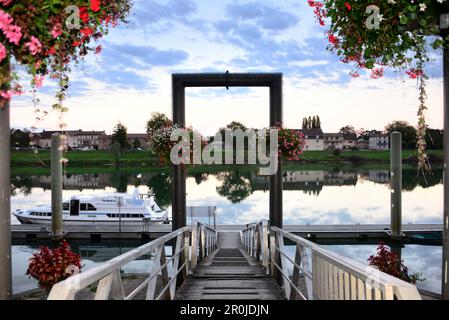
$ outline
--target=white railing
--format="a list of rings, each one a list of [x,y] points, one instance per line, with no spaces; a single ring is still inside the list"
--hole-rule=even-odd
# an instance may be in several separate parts
[[[283,288],[287,299],[328,300],[420,300],[421,296],[415,286],[392,276],[353,260],[329,251],[314,243],[276,227],[268,228],[268,222],[262,222],[250,226],[242,232],[242,245],[244,250],[255,259],[262,262],[266,266],[268,271],[278,282]],[[294,254],[288,254],[284,243],[285,239],[294,245]],[[270,250],[263,250],[266,245]],[[263,239],[263,244],[258,239]]]
[[[94,300],[131,300],[144,291],[147,300],[173,300],[178,286],[184,281],[188,274],[192,273],[199,261],[203,260],[217,248],[217,232],[213,229],[197,222],[191,229],[186,227],[178,230],[110,260],[96,267],[71,277],[53,286],[48,298],[50,300],[74,300],[79,292],[93,285],[97,284]],[[142,283],[130,293],[125,292],[120,270],[125,265],[139,258],[148,254],[152,255],[150,272]],[[173,255],[167,259],[164,248],[171,245],[175,240]],[[158,286],[158,278],[161,278],[162,285]]]

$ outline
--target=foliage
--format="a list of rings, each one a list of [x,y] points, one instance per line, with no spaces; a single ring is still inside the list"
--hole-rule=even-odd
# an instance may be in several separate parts
[[[121,150],[121,146],[119,142],[116,141],[111,144],[111,150],[113,154],[114,158],[114,164],[117,166],[119,164],[122,154]]]
[[[385,244],[386,243],[381,242],[377,249],[377,255],[373,257],[373,255],[368,258],[369,265],[375,267],[379,270],[386,273],[405,281],[414,284],[419,281],[425,281],[421,273],[409,274],[408,269],[398,257],[395,253],[390,251]]]
[[[11,140],[10,144],[12,148],[13,147],[25,148],[29,147],[31,140],[30,136],[30,132],[29,130],[11,129],[11,137],[10,135]]]
[[[112,143],[116,142],[119,144],[122,151],[125,151],[129,149],[129,144],[127,136],[127,128],[120,121],[115,127],[112,136]]]
[[[158,173],[151,177],[148,182],[147,185],[151,191],[154,195],[155,200],[159,207],[164,210],[171,206],[172,202],[172,183],[170,175],[167,175]]]
[[[141,143],[139,139],[135,138],[133,141],[133,149],[136,149],[141,147]]]
[[[250,179],[241,174],[237,171],[233,171],[220,174],[218,179],[222,181],[222,185],[216,188],[218,194],[222,196],[227,198],[231,203],[235,204],[239,203],[243,201],[251,195],[254,191]]]
[[[68,243],[64,239],[58,248],[52,249],[45,247],[40,248],[39,252],[35,253],[30,259],[30,262],[26,274],[31,278],[38,280],[40,286],[46,289],[50,289],[55,284],[66,279],[75,273],[80,272],[82,268],[80,256],[72,252]]]
[[[426,82],[428,78],[424,70],[425,63],[430,60],[427,38],[431,40],[432,47],[436,49],[447,45],[449,37],[439,37],[439,16],[449,5],[443,1],[426,0],[414,1],[404,0],[367,2],[361,1],[325,0],[320,1],[308,0],[309,5],[313,8],[319,23],[324,26],[328,18],[330,23],[327,33],[329,44],[328,48],[339,56],[342,62],[354,64],[355,70],[351,72],[351,76],[358,77],[360,68],[371,70],[371,77],[377,79],[383,76],[385,67],[401,68],[412,79],[417,79],[419,90],[418,125],[416,142],[419,161],[419,170],[425,171],[430,169],[426,152],[426,119],[425,115],[427,94],[426,89]]]
[[[153,113],[151,118],[147,123],[146,127],[147,129],[147,133],[151,135],[155,133],[156,131],[165,127],[170,127],[172,126],[172,122],[165,114],[161,113]]]
[[[278,131],[278,150],[279,156],[285,159],[292,161],[296,161],[300,160],[300,156],[302,155],[305,145],[305,141],[303,133],[297,130],[288,129],[284,128],[277,127]]]
[[[244,125],[242,123],[235,121],[233,121],[227,125],[226,128],[226,129],[233,130],[242,129],[240,130],[245,131],[249,129]]]
[[[426,139],[426,143],[429,149],[440,150],[442,150],[444,146],[444,135],[443,130],[438,129],[434,129],[428,128],[427,131]]]
[[[68,74],[71,68],[71,61],[76,63],[90,52],[101,53],[101,45],[94,44],[120,21],[125,21],[131,6],[130,0],[15,0],[0,0],[0,39],[0,107],[4,106],[14,94],[22,94],[23,90],[13,69],[11,74],[9,62],[23,65],[32,79],[31,83],[33,95],[42,84],[44,77],[48,76],[58,81],[58,90],[55,96],[57,101],[51,108],[61,113],[67,111],[67,107],[63,106],[63,101],[66,96],[69,84]],[[37,115],[37,120],[49,113],[44,111]],[[60,129],[64,129],[66,124],[60,123]],[[33,101],[37,104],[39,100],[34,97]]]
[[[351,125],[347,125],[343,127],[339,130],[339,133],[346,135],[347,134],[356,134],[356,132],[355,128]]]
[[[321,129],[321,121],[319,116],[317,114],[317,116],[305,118],[303,118],[302,129],[317,129],[315,128]]]
[[[394,121],[390,123],[385,127],[386,134],[390,134],[396,131],[396,132],[400,132],[402,135],[402,144],[404,148],[408,149],[412,149],[416,143],[417,133],[416,129],[407,122],[405,121]]]

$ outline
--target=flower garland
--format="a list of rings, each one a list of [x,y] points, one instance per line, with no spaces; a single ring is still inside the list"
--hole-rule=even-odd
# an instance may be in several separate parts
[[[69,109],[63,105],[69,85],[70,63],[78,61],[90,52],[101,53],[101,45],[91,43],[96,42],[120,21],[124,21],[129,12],[131,5],[131,0],[19,0],[0,0],[0,108],[4,107],[14,95],[23,94],[22,88],[18,81],[18,77],[14,69],[10,70],[9,62],[23,65],[32,78],[31,82],[33,99],[36,106],[39,101],[35,95],[37,89],[43,85],[44,78],[48,76],[57,80],[59,89],[55,96],[57,102],[53,104],[52,109],[62,114]],[[36,109],[37,120],[41,120],[48,112]],[[65,124],[61,122],[60,127],[61,131],[65,128]]]
[[[448,0],[378,0],[368,3],[362,1],[324,0],[320,1],[308,0],[309,6],[313,8],[316,18],[320,25],[325,26],[328,19],[330,23],[327,35],[329,42],[329,50],[336,53],[344,63],[352,63],[355,68],[350,75],[354,77],[359,77],[361,68],[371,70],[371,78],[377,79],[383,76],[385,66],[404,70],[409,77],[418,81],[419,94],[417,151],[419,170],[423,172],[430,171],[430,166],[426,152],[426,119],[425,114],[426,108],[426,82],[428,78],[424,70],[425,65],[430,59],[427,53],[428,39],[434,49],[442,48],[449,41],[449,37],[444,38],[438,37],[439,33],[440,14],[448,8]]]

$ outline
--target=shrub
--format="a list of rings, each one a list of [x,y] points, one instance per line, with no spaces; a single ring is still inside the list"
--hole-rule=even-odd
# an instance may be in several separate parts
[[[425,281],[421,273],[417,273],[411,274],[408,273],[408,268],[403,264],[403,260],[400,260],[397,255],[389,250],[385,244],[382,241],[377,248],[377,255],[368,257],[369,265],[375,267],[379,270],[386,273],[405,281],[414,284],[419,281]]]
[[[81,263],[81,259],[79,255],[72,252],[68,243],[64,239],[58,248],[52,249],[45,247],[40,248],[39,252],[35,253],[30,259],[30,262],[26,274],[31,278],[36,279],[41,287],[47,290],[50,290],[52,286],[59,282],[64,280],[76,273],[81,271],[82,268]]]
[[[341,150],[339,149],[334,149],[333,151],[333,155],[336,156],[340,156],[341,152]]]

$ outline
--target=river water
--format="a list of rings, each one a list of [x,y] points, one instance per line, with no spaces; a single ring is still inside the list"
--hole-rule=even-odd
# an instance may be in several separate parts
[[[373,169],[361,167],[344,169],[328,167],[308,169],[299,166],[286,169],[284,173],[284,224],[354,224],[389,223],[390,211],[389,171],[387,166]],[[217,224],[245,224],[269,218],[269,186],[267,178],[257,175],[257,171],[245,166],[231,171],[221,172],[198,172],[189,174],[187,181],[187,205],[210,205],[217,206]],[[171,211],[171,190],[170,175],[161,173],[126,173],[114,172],[101,174],[73,174],[64,176],[64,198],[83,193],[88,194],[121,191],[131,192],[137,187],[141,193],[151,192],[155,194],[157,204]],[[437,170],[434,175],[425,180],[417,177],[415,169],[404,170],[403,223],[442,223],[443,209],[443,195],[442,172]],[[402,250],[402,257],[411,272],[422,272],[426,280],[417,286],[439,294],[441,283],[441,246],[406,245]],[[51,199],[50,177],[45,175],[31,175],[13,174],[12,179],[13,196],[12,201],[12,209],[25,208],[41,204],[49,204]],[[139,244],[133,243],[95,245],[89,244],[72,244],[73,250],[81,254],[85,270],[129,250]],[[37,287],[35,281],[25,276],[29,258],[39,247],[35,245],[13,245],[13,278],[14,292],[17,293]],[[376,244],[366,245],[362,244],[340,245],[326,244],[326,248],[365,263],[368,257],[376,252]],[[144,272],[150,266],[147,258],[128,265],[124,272]],[[12,224],[18,224],[17,220],[12,216]]]

